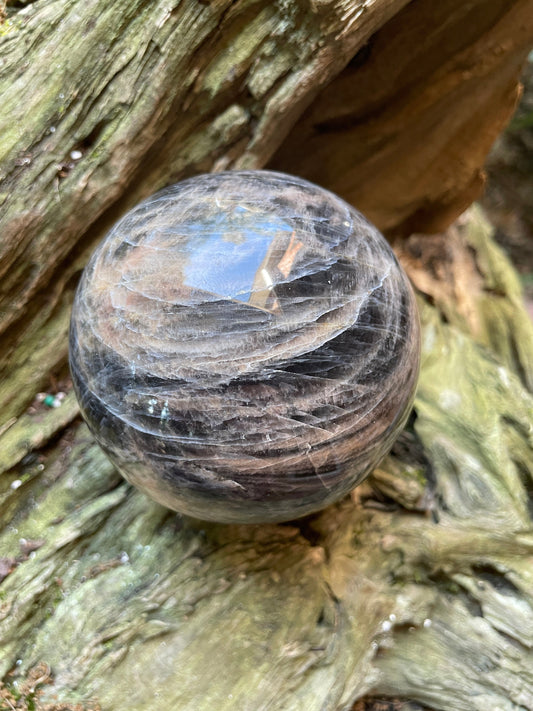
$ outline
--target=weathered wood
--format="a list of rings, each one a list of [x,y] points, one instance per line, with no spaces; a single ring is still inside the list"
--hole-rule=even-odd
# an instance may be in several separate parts
[[[530,496],[533,465],[533,400],[511,369],[460,329],[443,323],[441,308],[452,321],[449,303],[421,306],[424,330],[423,365],[414,421],[391,457],[348,501],[298,525],[239,527],[193,523],[162,509],[122,482],[81,424],[70,431],[38,460],[28,460],[5,475],[1,510],[12,520],[0,535],[0,548],[14,563],[2,586],[0,671],[5,674],[14,667],[21,679],[40,661],[50,665],[55,685],[44,687],[46,697],[73,701],[98,699],[104,709],[149,709],[153,704],[184,709],[342,709],[366,692],[404,695],[439,709],[531,708],[533,704],[533,594]],[[486,265],[495,250],[485,226],[478,220],[461,231],[463,246]],[[505,316],[513,274],[502,256],[482,278],[500,280],[499,320]],[[51,437],[59,410],[39,415]],[[530,337],[533,327],[517,306],[514,317]],[[30,540],[41,546],[29,556],[20,551]]]
[[[313,518],[283,526],[217,526],[186,520],[156,505],[123,483],[80,422],[71,393],[56,410],[32,399],[54,374],[64,379],[69,308],[77,277],[95,243],[114,220],[142,196],[182,176],[213,168],[265,166],[274,154],[287,170],[305,172],[298,132],[314,128],[307,149],[323,172],[314,179],[353,198],[354,175],[373,177],[360,194],[392,235],[446,223],[467,203],[485,151],[513,104],[519,65],[533,36],[531,2],[446,2],[432,14],[426,0],[362,2],[226,1],[166,3],[41,0],[9,15],[0,44],[1,303],[0,562],[0,709],[48,702],[114,710],[183,709],[304,710],[347,709],[365,694],[399,696],[439,709],[533,709],[532,440],[533,328],[523,309],[515,274],[491,239],[490,231],[476,210],[441,235],[413,235],[394,244],[419,292],[424,335],[421,379],[413,419],[390,457],[351,498]],[[331,93],[342,88],[354,99],[346,133]],[[326,143],[346,181],[328,170]],[[371,50],[344,69],[372,35]],[[331,107],[331,125],[314,126]],[[385,117],[387,104],[399,121]]]
[[[6,344],[0,355],[1,422],[17,415],[47,381],[50,372],[61,372],[66,356],[66,331],[73,290],[87,255],[109,227],[128,207],[163,185],[201,170],[265,166],[277,150],[275,164],[313,178],[353,201],[383,229],[426,231],[428,225],[450,221],[471,201],[484,155],[514,105],[519,68],[533,34],[533,0],[478,0],[472,3],[448,0],[437,15],[432,2],[403,0],[302,2],[220,1],[204,4],[189,0],[170,6],[166,1],[105,4],[102,0],[55,0],[31,4],[7,18],[1,40],[0,91],[2,103],[0,114],[0,331]],[[284,142],[291,128],[303,113],[311,118]],[[315,96],[338,75],[338,80],[310,108]],[[370,58],[357,53],[372,37]],[[82,154],[78,161],[70,157],[74,150]],[[341,131],[345,117],[349,131]]]
[[[102,0],[57,0],[32,4],[11,17],[3,41],[0,74],[1,113],[0,118],[0,233],[0,330],[7,344],[0,361],[0,395],[6,420],[28,404],[31,380],[35,389],[42,387],[51,369],[60,367],[66,356],[66,331],[73,288],[88,252],[111,224],[129,207],[163,185],[193,173],[235,166],[262,167],[315,94],[342,69],[355,52],[407,0],[383,0],[369,4],[359,21],[351,22],[360,4],[343,0],[305,4],[295,1],[273,3],[260,0],[219,0],[204,4],[191,0],[169,5],[168,0],[107,3]],[[73,150],[82,154],[79,160],[72,159]]]
[[[483,163],[488,150],[512,114],[518,95],[517,77],[531,44],[533,29],[533,4],[531,0],[463,3],[447,0],[435,4],[432,0],[416,0],[395,15],[323,91],[297,123],[273,160],[273,165],[322,182],[354,204],[389,234],[407,235],[413,232],[441,231],[479,195],[484,185]]]

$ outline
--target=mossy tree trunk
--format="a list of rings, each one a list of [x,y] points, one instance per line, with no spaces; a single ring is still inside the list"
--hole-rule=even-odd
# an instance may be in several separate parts
[[[0,709],[31,708],[34,703],[145,711],[151,708],[269,710],[349,709],[365,697],[389,696],[437,709],[533,709],[533,329],[522,307],[519,282],[475,208],[449,227],[481,189],[483,157],[514,109],[520,67],[533,40],[532,0],[443,1],[417,0],[255,0],[165,1],[40,0],[24,7],[8,3],[0,34],[0,272],[1,392],[0,483]],[[187,520],[154,504],[122,481],[79,420],[66,369],[68,313],[79,273],[96,242],[127,208],[163,185],[201,171],[266,165],[300,174],[333,189],[362,209],[387,232],[418,290],[423,326],[423,368],[413,418],[390,456],[349,499],[311,519],[280,526],[220,526]],[[67,392],[59,407],[49,409],[34,397],[39,389]]]

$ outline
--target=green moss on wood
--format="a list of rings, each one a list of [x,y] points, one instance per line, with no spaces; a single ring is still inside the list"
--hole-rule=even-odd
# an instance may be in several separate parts
[[[82,425],[76,425],[47,453],[44,471],[28,480],[11,525],[0,532],[0,549],[18,562],[2,584],[0,605],[1,671],[6,674],[18,658],[22,677],[40,659],[50,665],[54,679],[44,698],[56,695],[71,703],[96,699],[110,711],[153,709],[154,698],[163,707],[186,709],[270,708],[287,711],[344,708],[366,693],[390,694],[392,688],[417,701],[450,710],[464,708],[474,683],[480,709],[533,705],[530,631],[533,627],[533,578],[528,561],[533,553],[530,504],[533,464],[533,400],[518,377],[496,352],[442,321],[435,307],[423,306],[423,359],[414,423],[398,452],[383,463],[372,479],[341,504],[299,524],[279,526],[220,526],[187,520],[160,507],[123,483]],[[493,253],[488,233],[476,245],[481,262]],[[20,539],[41,541],[32,555],[22,555]]]

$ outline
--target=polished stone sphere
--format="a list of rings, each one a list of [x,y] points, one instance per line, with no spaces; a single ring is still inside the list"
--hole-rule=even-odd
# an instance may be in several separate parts
[[[413,291],[386,240],[362,215],[335,195],[303,180],[269,171],[245,171],[203,175],[181,182],[145,200],[122,218],[99,246],[85,270],[75,298],[70,331],[70,367],[83,416],[101,446],[126,479],[164,506],[201,519],[246,523],[289,520],[314,512],[343,497],[365,478],[389,450],[406,421],[413,400],[419,365],[419,323]]]

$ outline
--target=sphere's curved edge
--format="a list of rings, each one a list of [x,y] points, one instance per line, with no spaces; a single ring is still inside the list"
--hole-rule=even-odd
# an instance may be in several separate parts
[[[365,218],[339,198],[310,182],[271,171],[233,171],[191,178],[141,203],[115,226],[91,259],[77,292],[70,328],[70,357],[73,380],[82,411],[95,437],[126,479],[160,503],[198,519],[240,523],[287,521],[309,515],[340,499],[364,479],[389,450],[406,419],[413,400],[419,366],[420,328],[413,290],[386,240]]]

